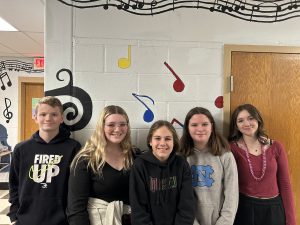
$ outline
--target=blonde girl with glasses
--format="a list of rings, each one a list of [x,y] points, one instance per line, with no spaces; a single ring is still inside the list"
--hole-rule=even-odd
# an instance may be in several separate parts
[[[104,108],[97,123],[95,131],[74,159],[71,165],[71,172],[69,182],[69,188],[67,214],[70,225],[87,225],[92,224],[115,225],[130,224],[129,219],[130,210],[129,201],[129,175],[133,160],[134,151],[131,143],[129,118],[124,110],[120,106],[111,105]]]

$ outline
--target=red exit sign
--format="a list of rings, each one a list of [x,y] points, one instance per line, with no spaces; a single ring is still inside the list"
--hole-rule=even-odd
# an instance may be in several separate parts
[[[34,58],[34,62],[33,65],[34,63],[34,68],[35,70],[39,70],[44,69],[44,58]]]

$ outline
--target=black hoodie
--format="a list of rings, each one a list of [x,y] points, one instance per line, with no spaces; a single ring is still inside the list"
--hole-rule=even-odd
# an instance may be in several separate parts
[[[195,217],[194,199],[191,176],[191,172],[188,164],[184,158],[173,153],[172,151],[166,163],[162,163],[153,155],[152,151],[149,151],[135,160],[131,173],[130,182],[130,203],[132,210],[132,225],[192,225]]]
[[[8,215],[12,221],[17,220],[17,225],[68,225],[65,213],[67,198],[69,167],[73,158],[81,146],[78,142],[70,138],[70,132],[61,127],[59,134],[48,143],[41,139],[38,131],[28,140],[17,144],[14,150],[9,176],[10,201],[11,205]]]

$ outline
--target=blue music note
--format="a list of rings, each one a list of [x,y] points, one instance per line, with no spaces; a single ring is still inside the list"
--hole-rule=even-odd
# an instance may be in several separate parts
[[[145,122],[149,122],[153,121],[154,118],[154,114],[153,113],[150,109],[139,97],[142,97],[150,99],[153,105],[154,105],[154,100],[148,96],[144,95],[137,95],[139,94],[132,93],[132,95],[146,107],[146,110],[143,116],[143,118]]]

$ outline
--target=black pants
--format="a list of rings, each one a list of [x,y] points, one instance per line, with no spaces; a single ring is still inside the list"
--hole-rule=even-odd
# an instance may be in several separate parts
[[[285,225],[285,216],[283,204],[280,195],[274,198],[268,199],[260,199],[247,196],[240,194],[239,200],[239,204],[238,209],[235,220],[234,225]]]

